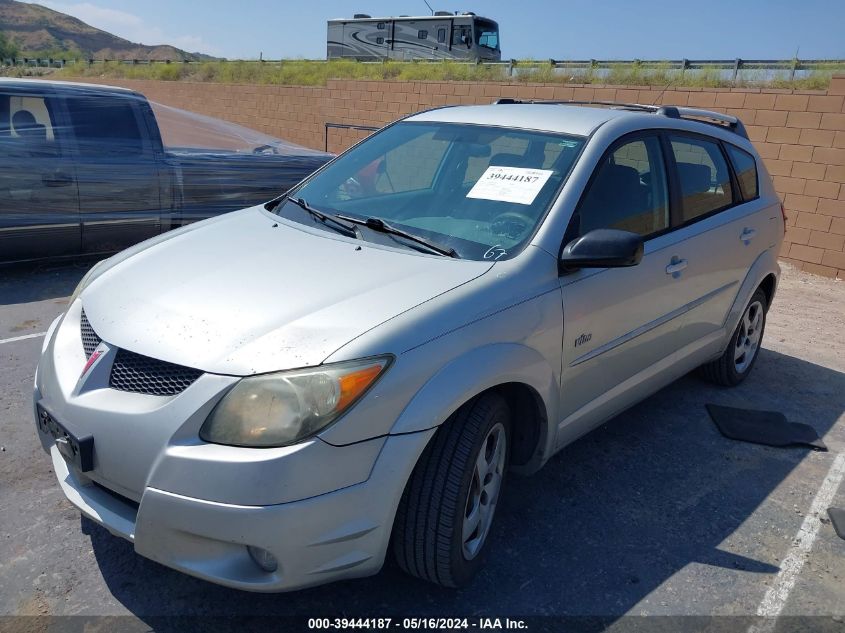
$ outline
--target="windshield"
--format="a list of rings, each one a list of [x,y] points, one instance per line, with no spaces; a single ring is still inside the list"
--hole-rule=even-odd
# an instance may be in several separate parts
[[[476,43],[480,46],[495,50],[499,49],[498,27],[494,22],[480,21],[476,21]]]
[[[480,260],[506,259],[515,256],[532,236],[574,163],[585,141],[580,137],[505,128],[455,124],[402,122],[385,129],[340,157],[291,194],[323,212],[355,218],[378,218],[398,228],[456,251],[461,258]],[[295,204],[279,205],[276,212],[295,221],[314,223]]]

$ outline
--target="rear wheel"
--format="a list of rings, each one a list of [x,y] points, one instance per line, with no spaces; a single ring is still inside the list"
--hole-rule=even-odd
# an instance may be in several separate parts
[[[488,392],[461,407],[439,430],[422,455],[410,478],[397,511],[393,534],[393,550],[399,566],[409,574],[447,587],[457,587],[466,584],[481,566],[506,470],[510,435],[510,411],[506,401],[498,394]]]
[[[721,357],[700,367],[699,371],[700,375],[709,381],[723,386],[735,386],[742,382],[750,372],[759,352],[766,322],[767,300],[765,292],[761,289],[757,289],[745,310],[727,348]]]

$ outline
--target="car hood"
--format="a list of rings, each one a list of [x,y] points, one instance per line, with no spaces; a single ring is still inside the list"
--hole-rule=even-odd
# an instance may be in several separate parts
[[[193,228],[133,255],[97,277],[81,294],[84,311],[95,332],[107,343],[151,357],[213,373],[247,375],[317,365],[349,341],[397,315],[485,273],[493,264],[432,256],[345,239],[322,230],[302,227],[272,216],[258,207],[216,218],[201,228]]]

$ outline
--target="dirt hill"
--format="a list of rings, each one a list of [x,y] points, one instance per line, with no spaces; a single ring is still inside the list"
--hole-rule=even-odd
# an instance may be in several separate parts
[[[23,51],[50,51],[54,54],[60,51],[78,53],[98,59],[181,60],[193,60],[212,59],[212,57],[199,53],[191,53],[169,45],[145,45],[132,42],[91,26],[76,18],[39,5],[9,0],[0,0],[0,31]]]

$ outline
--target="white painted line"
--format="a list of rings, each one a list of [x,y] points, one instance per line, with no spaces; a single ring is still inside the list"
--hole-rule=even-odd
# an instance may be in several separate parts
[[[41,332],[5,339],[0,339],[0,344],[4,344],[28,339],[40,337],[46,335],[46,332]]]
[[[781,564],[775,583],[770,587],[757,609],[757,616],[766,617],[767,620],[757,622],[748,629],[749,633],[760,633],[773,630],[776,623],[776,619],[780,614],[811,550],[821,525],[820,519],[830,505],[845,474],[845,453],[840,453],[834,460],[806,515],[789,551]]]

